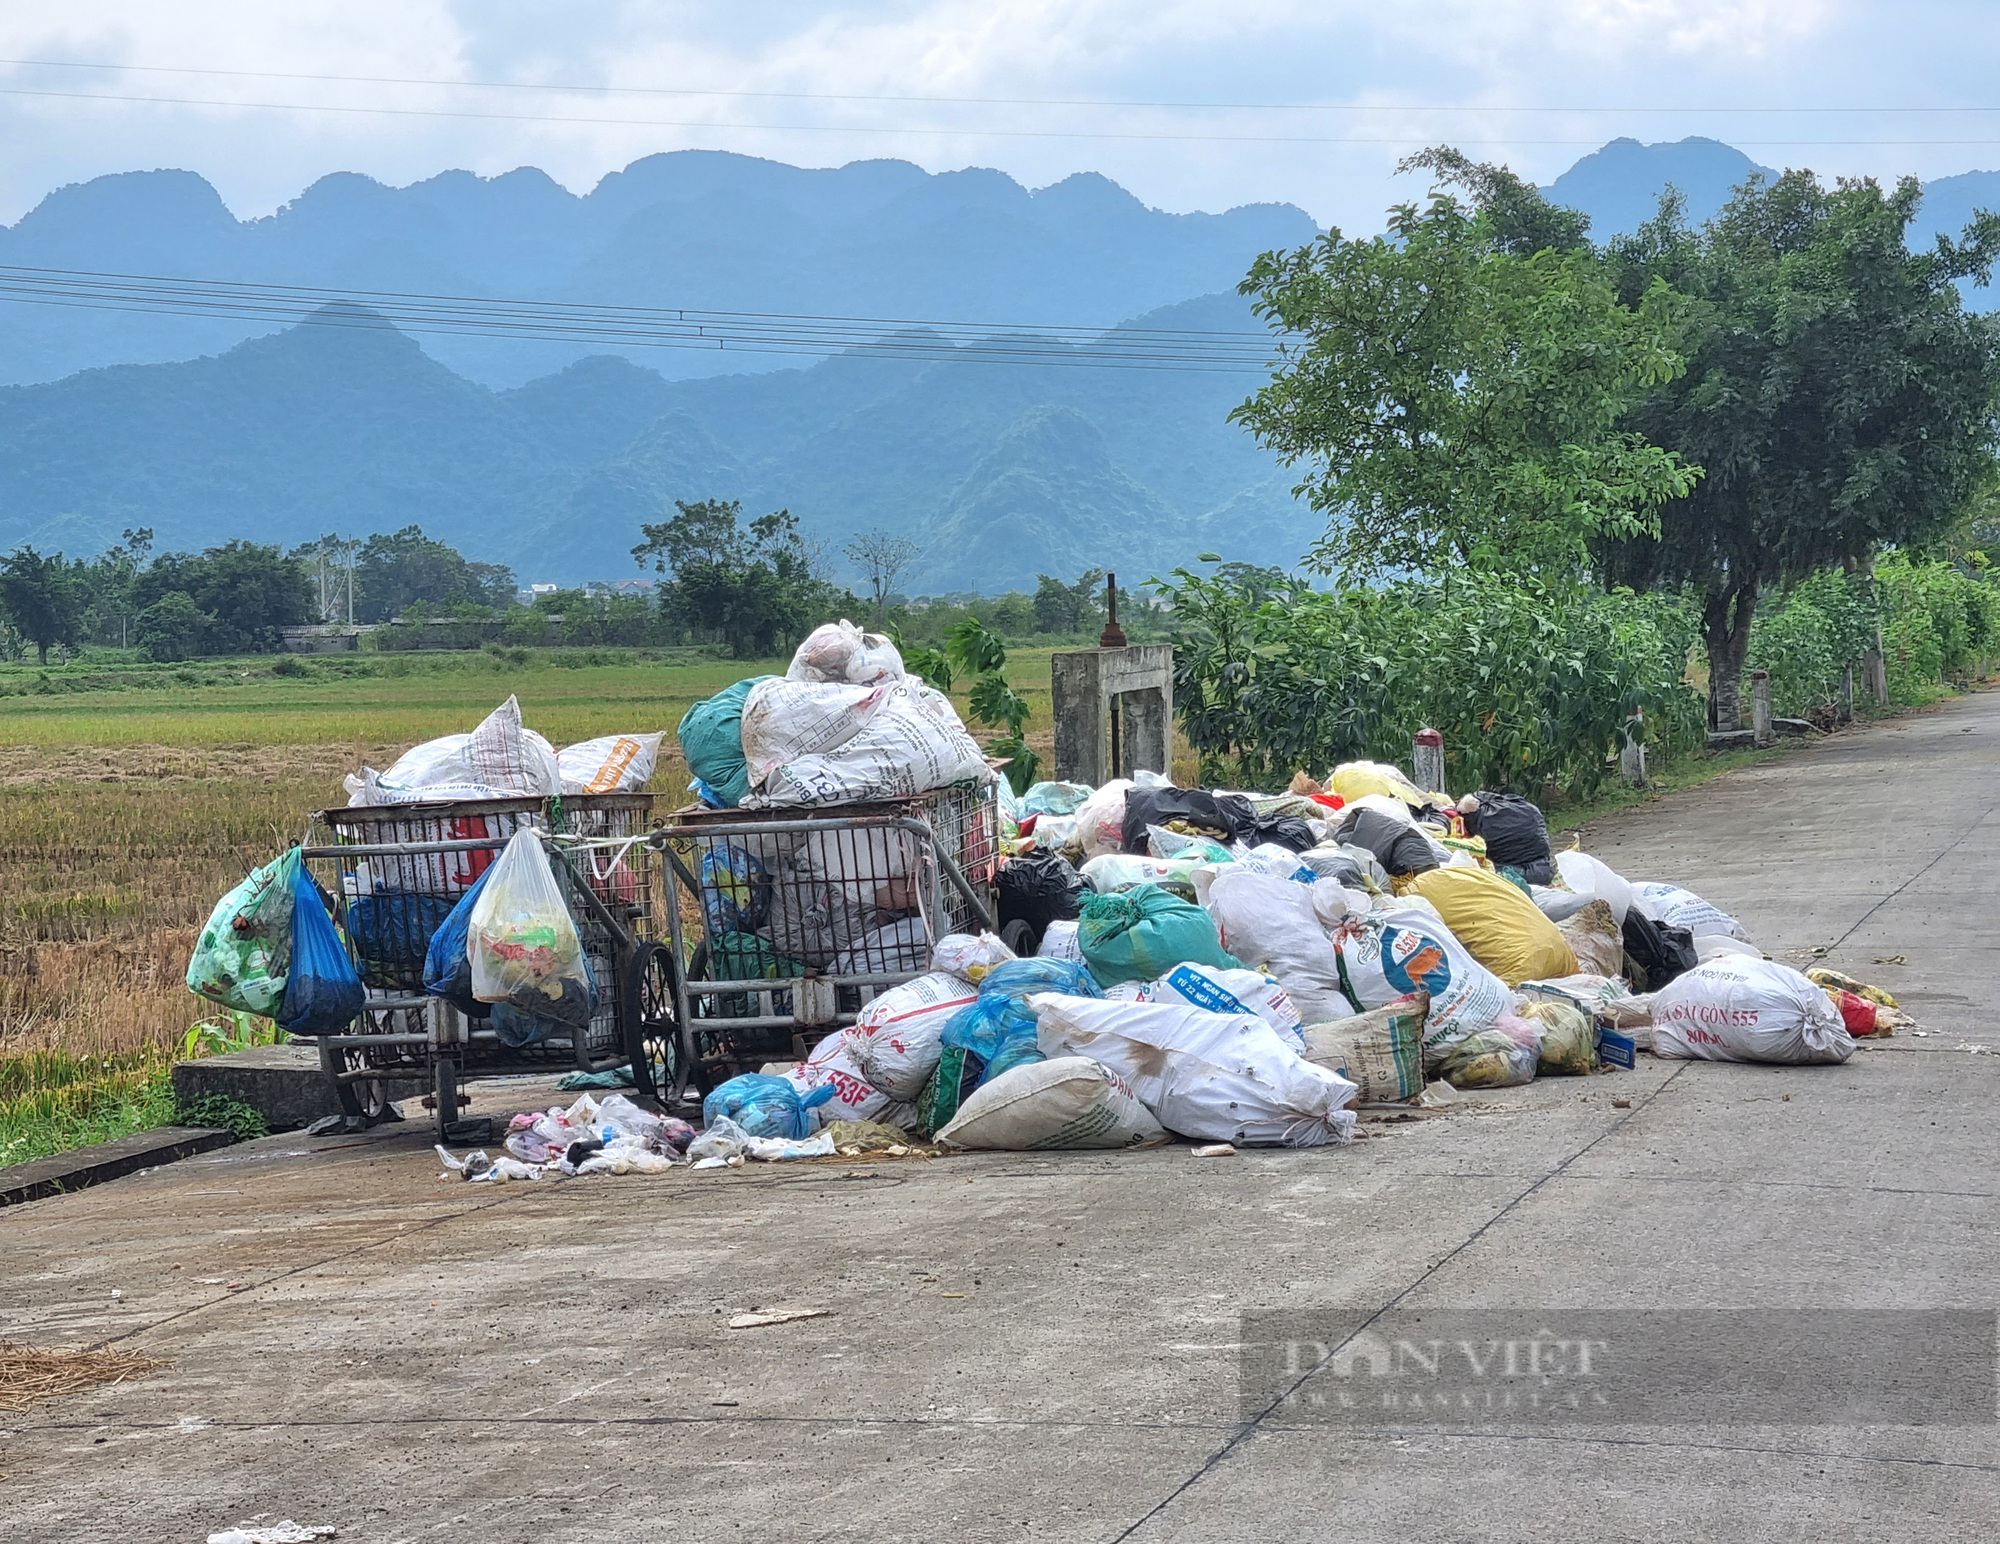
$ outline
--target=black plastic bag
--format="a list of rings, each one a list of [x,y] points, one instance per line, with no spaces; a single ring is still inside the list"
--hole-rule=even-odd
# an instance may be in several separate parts
[[[1148,826],[1165,826],[1174,821],[1182,821],[1192,830],[1213,835],[1225,844],[1248,835],[1257,823],[1247,800],[1237,796],[1218,796],[1205,790],[1170,787],[1134,788],[1128,792],[1121,836],[1124,851],[1144,855],[1149,853]]]
[[[1700,962],[1690,930],[1658,924],[1634,906],[1627,910],[1622,932],[1628,974],[1639,992],[1656,992]]]
[[[1373,853],[1390,875],[1401,876],[1429,871],[1440,866],[1428,838],[1421,832],[1376,809],[1360,808],[1347,813],[1336,832],[1336,841],[1355,844]]]
[[[1251,831],[1243,838],[1253,845],[1275,844],[1301,854],[1317,844],[1318,839],[1307,820],[1296,816],[1275,815],[1255,819]]]
[[[999,918],[1003,927],[1017,921],[1028,924],[1038,941],[1051,921],[1079,918],[1082,900],[1089,887],[1074,867],[1056,851],[1037,851],[1001,863],[996,884]]]
[[[1477,807],[1464,815],[1467,835],[1484,838],[1487,857],[1497,867],[1518,869],[1531,884],[1549,885],[1553,878],[1552,856],[1546,820],[1540,808],[1524,796],[1506,792],[1481,790],[1474,795]]]

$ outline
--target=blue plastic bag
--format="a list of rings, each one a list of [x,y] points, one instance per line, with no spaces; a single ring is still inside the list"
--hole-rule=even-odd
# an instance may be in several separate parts
[[[753,933],[764,923],[771,885],[766,867],[753,853],[727,844],[709,847],[702,855],[700,866],[701,901],[710,936],[734,933]]]
[[[300,862],[292,874],[293,911],[290,967],[278,1024],[289,1033],[301,1035],[335,1034],[347,1028],[361,1012],[366,1000],[365,987],[334,924],[318,887]]]
[[[469,1016],[482,1017],[487,1015],[493,1005],[481,1003],[472,996],[468,935],[471,911],[492,869],[490,864],[453,907],[431,936],[426,953],[423,975],[424,989],[428,994],[442,998]]]
[[[750,1135],[798,1140],[810,1134],[811,1120],[808,1111],[834,1098],[835,1083],[825,1083],[802,1096],[796,1085],[782,1077],[760,1074],[742,1074],[726,1081],[711,1092],[703,1102],[703,1125],[713,1127],[719,1119],[729,1118]]]
[[[980,1078],[981,1085],[1008,1069],[1043,1059],[1036,1040],[1036,1016],[1025,1000],[1031,995],[1046,992],[1075,996],[1102,997],[1102,991],[1084,962],[1049,958],[1010,960],[992,968],[981,980],[978,1000],[955,1015],[941,1032],[942,1045],[967,1050],[986,1063]]]

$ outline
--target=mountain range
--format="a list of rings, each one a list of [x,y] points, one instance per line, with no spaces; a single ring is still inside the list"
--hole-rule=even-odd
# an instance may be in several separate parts
[[[1234,285],[1257,252],[1311,240],[1316,223],[1291,205],[1252,205],[1219,214],[1165,214],[1090,173],[1033,191],[992,170],[933,174],[890,160],[819,171],[703,151],[638,161],[579,197],[530,168],[487,179],[456,171],[398,190],[349,173],[323,178],[276,215],[239,222],[200,176],[178,170],[122,174],[59,190],[0,235],[0,267],[205,278],[347,292],[304,323],[18,303],[0,305],[0,551],[22,541],[77,554],[103,548],[127,526],[151,525],[161,547],[199,547],[240,535],[289,543],[419,524],[477,558],[512,563],[521,579],[569,582],[634,574],[629,547],[676,499],[741,498],[749,514],[789,506],[842,572],[839,546],[858,529],[912,534],[924,552],[904,581],[912,591],[993,590],[1098,565],[1140,578],[1207,552],[1291,564],[1323,525],[1288,492],[1295,477],[1226,420],[1258,374],[1084,366],[1073,346],[1043,341],[1030,361],[1003,363],[923,329],[924,323],[1066,328],[1261,332]],[[768,355],[395,330],[374,307],[412,294],[878,319],[915,354],[852,352],[808,364]],[[1545,191],[1588,214],[1599,237],[1636,227],[1671,182],[1700,220],[1758,166],[1729,145],[1693,139],[1651,147],[1620,139],[1583,158]],[[1931,184],[1918,240],[2000,202],[2000,173],[1972,173]]]

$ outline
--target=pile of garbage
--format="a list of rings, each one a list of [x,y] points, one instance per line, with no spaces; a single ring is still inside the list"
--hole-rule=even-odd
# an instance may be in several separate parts
[[[1150,773],[1095,789],[1050,781],[1004,801],[1009,855],[999,871],[1000,922],[1025,926],[1037,953],[1020,959],[993,935],[940,939],[924,974],[871,1000],[851,1027],[822,1039],[804,1062],[731,1080],[709,1096],[704,1120],[756,1141],[801,1144],[832,1119],[884,1122],[948,1149],[1130,1147],[1177,1136],[1214,1144],[1310,1146],[1349,1140],[1360,1110],[1417,1103],[1436,1080],[1470,1091],[1633,1067],[1636,1055],[1786,1063],[1838,1063],[1853,1053],[1856,1038],[1909,1023],[1886,994],[1830,972],[1803,973],[1763,957],[1737,919],[1680,885],[1627,879],[1586,851],[1553,851],[1542,810],[1516,793],[1484,790],[1455,801],[1422,790],[1397,768],[1352,762],[1279,795],[1184,789]]]
[[[384,772],[367,767],[343,779],[350,807],[474,799],[569,796],[643,790],[655,769],[663,733],[604,735],[557,750],[546,737],[524,725],[517,698],[511,695],[470,733],[448,735],[414,746]]]

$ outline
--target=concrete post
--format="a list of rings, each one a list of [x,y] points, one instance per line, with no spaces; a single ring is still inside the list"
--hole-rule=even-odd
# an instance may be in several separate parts
[[[1173,651],[1169,645],[1136,646],[1060,652],[1051,657],[1051,681],[1055,735],[1055,777],[1096,786],[1143,769],[1170,775],[1171,754]]]
[[[1851,724],[1854,716],[1854,670],[1851,663],[1844,668],[1836,721],[1842,724]]]
[[[1446,793],[1444,748],[1441,734],[1437,729],[1427,727],[1418,731],[1413,740],[1413,779],[1418,789],[1442,795]]]
[[[1770,745],[1773,740],[1773,721],[1768,670],[1756,670],[1751,673],[1752,689],[1752,713],[1753,743],[1760,748]]]

